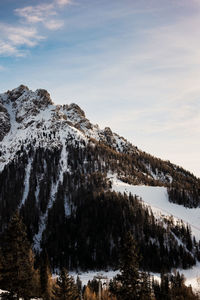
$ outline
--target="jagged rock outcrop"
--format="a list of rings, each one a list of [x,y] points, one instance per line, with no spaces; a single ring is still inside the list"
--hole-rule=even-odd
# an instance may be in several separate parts
[[[22,94],[29,91],[28,87],[24,85],[20,85],[19,87],[14,89],[10,91],[9,89],[6,93],[6,94],[11,101],[12,102],[13,102],[19,98]]]
[[[0,95],[0,138],[2,142],[0,145],[1,157],[1,164],[0,169],[2,169],[5,164],[10,162],[15,157],[15,153],[21,148],[21,144],[27,144],[32,142],[32,140],[36,140],[35,147],[47,147],[52,148],[61,146],[62,137],[67,137],[69,133],[75,135],[77,139],[87,140],[91,138],[104,143],[110,147],[121,153],[126,152],[134,153],[138,149],[123,138],[114,133],[108,128],[101,130],[98,125],[94,125],[87,119],[83,110],[76,103],[61,105],[55,105],[51,99],[50,95],[45,89],[39,89],[35,91],[31,91],[27,86],[21,85],[19,87]],[[4,143],[3,139],[8,133],[10,134],[9,138]],[[51,136],[53,133],[54,139]]]
[[[10,130],[11,125],[10,122],[10,118],[7,110],[0,101],[0,141],[2,141],[5,136]]]

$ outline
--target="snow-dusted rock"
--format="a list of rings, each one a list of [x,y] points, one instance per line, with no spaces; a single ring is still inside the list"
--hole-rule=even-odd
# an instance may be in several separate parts
[[[1,142],[4,137],[9,131],[11,126],[10,121],[9,115],[7,110],[0,101],[0,140]]]
[[[84,112],[76,103],[61,105],[55,105],[51,99],[50,95],[45,89],[38,89],[35,91],[31,91],[27,86],[21,85],[19,87],[0,95],[0,146],[1,160],[0,171],[9,162],[15,158],[15,154],[19,151],[22,145],[27,145],[34,142],[34,147],[44,147],[49,148],[62,147],[62,138],[66,138],[70,135],[76,141],[82,140],[86,141],[90,138],[100,141],[115,149],[117,152],[133,152],[137,150],[132,144],[128,142],[123,138],[112,132],[110,128],[106,128],[102,131],[97,125],[93,125],[86,117]]]

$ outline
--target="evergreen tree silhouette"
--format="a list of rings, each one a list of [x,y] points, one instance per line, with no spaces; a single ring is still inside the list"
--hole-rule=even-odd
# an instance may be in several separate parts
[[[79,295],[77,287],[72,276],[71,278],[65,268],[62,268],[60,274],[60,275],[57,280],[56,285],[54,289],[54,294],[56,299],[63,300],[74,300],[79,299]]]
[[[9,291],[11,295],[16,295],[17,299],[21,297],[25,299],[30,298],[35,289],[34,278],[35,280],[34,260],[33,253],[31,249],[31,246],[27,238],[26,228],[21,219],[18,212],[16,212],[11,219],[2,237],[1,250],[1,258],[2,256],[0,267],[1,280],[0,281],[0,288]]]
[[[139,262],[139,257],[137,248],[134,240],[132,235],[129,231],[125,237],[122,243],[120,254],[119,269],[121,273],[116,276],[111,284],[111,292],[117,296],[117,299],[124,300],[134,300],[139,299],[140,291],[140,285]]]

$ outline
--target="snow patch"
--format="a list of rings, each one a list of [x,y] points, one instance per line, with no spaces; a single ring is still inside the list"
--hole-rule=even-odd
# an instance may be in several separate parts
[[[19,208],[21,208],[22,204],[23,206],[27,198],[29,191],[29,182],[31,170],[32,163],[32,159],[29,159],[26,169],[25,174],[24,187],[24,191],[21,203],[20,204]]]

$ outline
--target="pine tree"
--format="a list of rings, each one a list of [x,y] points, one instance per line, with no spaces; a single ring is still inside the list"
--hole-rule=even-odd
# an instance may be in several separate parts
[[[54,294],[56,299],[63,300],[74,300],[79,299],[79,296],[77,287],[72,276],[71,278],[65,268],[62,268],[60,274],[60,275],[57,280],[56,285],[54,289]]]
[[[82,281],[81,281],[79,276],[77,276],[76,283],[77,288],[80,298],[82,294]]]
[[[135,242],[131,233],[129,232],[126,236],[122,245],[121,249],[120,258],[120,262],[119,267],[121,274],[118,274],[111,284],[110,289],[111,287],[111,292],[117,296],[117,299],[124,300],[132,300],[139,299],[139,293],[140,289],[139,284],[139,258],[138,253]]]
[[[43,250],[40,257],[40,293],[41,297],[45,300],[50,300],[52,296],[52,276],[49,263],[48,256],[46,250]]]
[[[87,286],[84,292],[83,299],[86,300],[96,300],[97,298],[95,293]]]
[[[166,300],[171,300],[171,292],[169,279],[169,275],[162,272],[161,274],[161,278],[160,289],[159,299]]]
[[[140,290],[139,295],[140,295],[139,299],[142,300],[147,300],[152,299],[151,297],[152,293],[151,284],[151,279],[149,274],[145,272],[142,272],[140,275]]]
[[[33,296],[35,283],[34,282],[35,276],[34,263],[34,259],[30,244],[27,238],[26,228],[21,219],[18,213],[15,213],[11,219],[2,237],[1,250],[2,260],[1,258],[0,273],[1,275],[0,288],[9,291],[11,295],[16,295],[17,299],[21,297],[25,299],[29,298]]]

